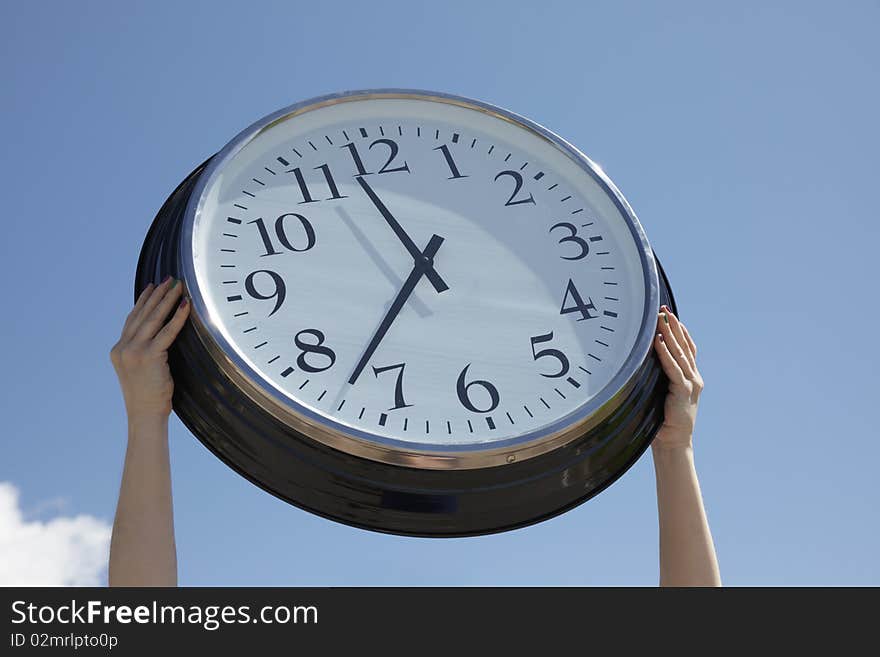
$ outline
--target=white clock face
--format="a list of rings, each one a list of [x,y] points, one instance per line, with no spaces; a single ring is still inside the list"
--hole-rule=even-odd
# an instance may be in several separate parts
[[[212,326],[263,386],[311,419],[361,439],[392,440],[439,449],[490,449],[498,444],[563,426],[612,380],[633,349],[645,320],[645,278],[639,244],[616,203],[580,164],[547,139],[514,122],[467,107],[425,99],[375,98],[334,103],[271,123],[228,152],[203,189],[193,221],[191,247],[197,290]]]

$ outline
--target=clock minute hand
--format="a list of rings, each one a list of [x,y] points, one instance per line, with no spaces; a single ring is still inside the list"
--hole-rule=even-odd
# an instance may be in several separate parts
[[[363,178],[363,176],[356,176],[356,179],[367,195],[382,215],[400,241],[401,241],[413,258],[417,264],[422,255],[418,248],[409,236],[370,186]],[[424,272],[427,277],[437,292],[442,292],[448,289],[448,286],[431,264]]]
[[[360,375],[369,360],[417,284],[423,275],[427,275],[428,268],[433,268],[433,257],[445,239],[435,234],[428,243],[424,251],[419,253],[412,270],[399,291],[360,359],[351,376],[348,383],[353,385]]]

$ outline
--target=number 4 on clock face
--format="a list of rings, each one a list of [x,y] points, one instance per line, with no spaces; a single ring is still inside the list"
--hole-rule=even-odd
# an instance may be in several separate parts
[[[572,279],[569,279],[563,299],[560,314],[577,313],[582,314],[576,321],[581,321],[598,317],[598,313],[594,315],[590,311],[596,312],[596,308],[589,296],[585,304]],[[571,297],[571,305],[565,305]]]

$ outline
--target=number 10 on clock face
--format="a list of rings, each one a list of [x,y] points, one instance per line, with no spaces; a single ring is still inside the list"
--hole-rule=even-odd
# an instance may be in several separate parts
[[[190,246],[197,291],[216,331],[258,384],[310,421],[364,441],[389,442],[442,452],[536,440],[574,420],[609,383],[633,350],[646,315],[644,270],[632,226],[600,180],[557,146],[524,125],[453,103],[401,98],[359,100],[328,105],[269,124],[225,156],[225,166],[206,181],[195,212]]]

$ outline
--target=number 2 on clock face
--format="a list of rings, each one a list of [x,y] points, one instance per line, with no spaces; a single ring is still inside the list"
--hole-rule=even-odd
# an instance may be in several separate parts
[[[620,212],[601,187],[560,150],[523,127],[453,104],[401,99],[351,102],[310,112],[266,129],[230,160],[222,177],[211,180],[193,234],[194,261],[200,291],[236,352],[264,382],[304,411],[335,427],[364,437],[442,446],[498,444],[560,424],[605,387],[632,350],[644,314],[645,286],[634,239]]]

